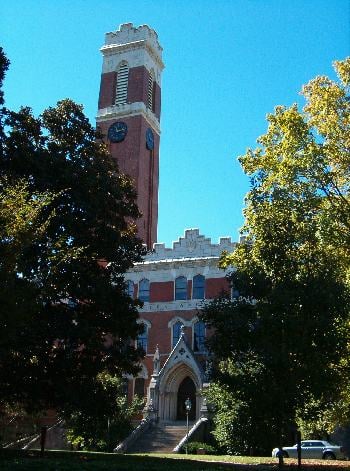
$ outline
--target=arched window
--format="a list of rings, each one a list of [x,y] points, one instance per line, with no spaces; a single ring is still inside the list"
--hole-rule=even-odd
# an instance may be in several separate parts
[[[193,277],[193,289],[192,298],[195,299],[204,299],[205,297],[205,277],[201,275],[197,275]]]
[[[181,333],[181,328],[183,325],[183,323],[179,321],[178,321],[173,325],[172,330],[172,347],[174,348],[178,341],[180,337]]]
[[[155,102],[154,98],[155,92],[155,78],[153,69],[152,68],[149,74],[148,89],[147,103],[147,107],[151,110],[154,111],[154,102]]]
[[[199,321],[194,324],[193,341],[193,350],[196,352],[204,352],[206,351],[205,342],[205,326],[204,322],[200,321]]]
[[[186,300],[187,298],[187,281],[186,277],[182,276],[179,277],[175,279],[175,300]]]
[[[120,64],[117,71],[117,75],[116,94],[115,104],[118,105],[124,104],[127,102],[128,84],[128,80],[129,68],[127,62],[124,61],[120,63]]]
[[[133,281],[129,280],[127,280],[126,283],[126,292],[129,297],[133,298],[134,296],[134,285]]]
[[[139,299],[144,302],[149,302],[150,294],[150,284],[148,279],[142,279],[139,283]]]
[[[147,352],[148,334],[148,326],[143,323],[142,322],[143,331],[138,335],[137,340],[137,347],[143,349],[146,354]]]
[[[145,394],[145,379],[141,377],[137,377],[136,379],[135,377],[134,388],[134,396],[136,395],[140,397],[138,398],[144,398]]]

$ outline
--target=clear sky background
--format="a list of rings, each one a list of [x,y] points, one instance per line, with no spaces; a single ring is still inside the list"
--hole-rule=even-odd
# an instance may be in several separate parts
[[[183,234],[185,228],[199,228],[201,233],[217,242],[220,236],[230,236],[236,241],[243,221],[242,213],[244,196],[249,189],[249,183],[236,158],[255,145],[257,137],[266,131],[266,115],[277,105],[304,104],[299,92],[302,85],[317,75],[327,75],[335,78],[331,63],[350,55],[350,0],[65,0],[0,0],[0,42],[12,63],[5,82],[6,105],[14,110],[26,104],[38,114],[62,98],[69,97],[83,105],[90,120],[95,124],[102,60],[99,48],[103,45],[105,32],[114,31],[122,23],[147,24],[156,30],[163,49],[164,70],[162,81],[162,98],[158,240],[169,246]]]

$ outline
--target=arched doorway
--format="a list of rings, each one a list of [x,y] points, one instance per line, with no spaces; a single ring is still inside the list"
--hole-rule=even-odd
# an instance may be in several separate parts
[[[178,389],[177,400],[177,420],[186,420],[186,411],[185,402],[188,397],[191,402],[191,409],[189,413],[189,420],[195,420],[196,416],[196,388],[194,383],[192,379],[188,376],[183,379],[183,380],[180,384]]]

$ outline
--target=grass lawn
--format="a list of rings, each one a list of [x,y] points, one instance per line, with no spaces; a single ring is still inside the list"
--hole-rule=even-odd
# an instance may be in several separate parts
[[[6,450],[0,450],[0,471],[14,471],[18,470],[31,471],[100,471],[104,470],[125,471],[162,471],[166,470],[177,471],[193,471],[208,470],[215,471],[231,469],[238,471],[248,471],[252,469],[256,471],[271,471],[278,470],[277,459],[263,457],[259,458],[253,457],[220,456],[206,455],[164,455],[158,454],[136,455],[122,455],[103,453],[48,451],[42,459],[38,451]],[[341,471],[350,470],[350,461],[326,461],[308,460],[302,462],[302,468],[307,471],[319,470],[330,471]],[[293,471],[297,469],[296,460],[286,459],[285,464],[286,471]]]

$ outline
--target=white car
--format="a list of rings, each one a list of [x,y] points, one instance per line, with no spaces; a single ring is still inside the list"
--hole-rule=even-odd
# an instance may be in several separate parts
[[[335,445],[323,440],[305,440],[301,442],[301,458],[334,460],[337,459],[345,459],[344,453],[344,449],[342,447]],[[283,447],[282,449],[283,457],[288,458],[298,458],[297,448],[297,444],[291,447]],[[278,448],[274,448],[272,452],[272,457],[278,457]]]

